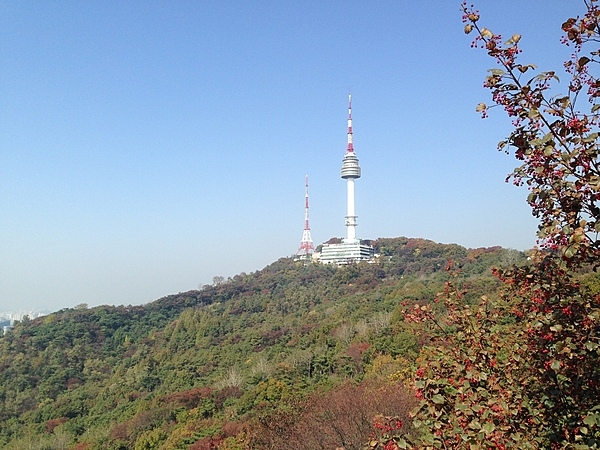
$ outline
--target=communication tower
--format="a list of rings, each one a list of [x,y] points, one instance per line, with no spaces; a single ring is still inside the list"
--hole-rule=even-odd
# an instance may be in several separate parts
[[[346,180],[347,188],[347,213],[345,219],[345,224],[347,228],[347,237],[339,243],[323,244],[319,258],[320,261],[325,264],[348,264],[363,261],[372,261],[374,257],[374,249],[369,245],[364,244],[356,236],[357,216],[355,210],[355,188],[354,181],[361,177],[361,170],[358,159],[354,151],[353,141],[352,112],[351,94],[348,97],[348,117],[347,148],[342,163],[341,174],[341,178]]]
[[[312,240],[310,232],[309,219],[309,208],[308,185],[308,174],[305,179],[305,214],[304,227],[303,231],[302,238],[298,251],[296,252],[296,256],[300,258],[304,258],[308,259],[315,250],[314,244]]]
[[[360,178],[361,172],[358,159],[354,151],[353,142],[352,117],[351,95],[348,96],[348,120],[347,147],[345,155],[342,162],[341,178],[347,180],[347,212],[345,224],[347,228],[347,242],[357,242],[356,235],[357,217],[355,211],[355,197],[354,180]]]

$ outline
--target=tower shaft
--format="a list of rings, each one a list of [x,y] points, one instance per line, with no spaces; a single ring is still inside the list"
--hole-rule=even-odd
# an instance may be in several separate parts
[[[355,213],[354,187],[355,187],[353,178],[347,178],[347,213],[346,217],[347,235],[347,240],[352,241],[356,240],[356,219],[357,217]]]

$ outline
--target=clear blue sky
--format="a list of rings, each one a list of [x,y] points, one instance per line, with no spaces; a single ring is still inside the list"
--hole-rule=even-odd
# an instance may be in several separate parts
[[[463,35],[459,1],[206,1],[117,1],[79,2],[5,1],[0,4],[0,310],[64,308],[80,304],[138,304],[211,283],[213,277],[253,271],[296,251],[302,235],[305,174],[310,176],[311,231],[316,244],[345,234],[345,183],[338,175],[346,145],[347,94],[353,94],[354,142],[364,175],[356,182],[357,235],[362,238],[409,236],[473,247],[500,245],[524,250],[535,245],[536,224],[525,201],[527,191],[503,182],[516,163],[494,147],[511,129],[500,109],[484,121],[473,111],[477,103],[490,100],[481,83],[492,63],[483,51],[470,49],[470,36]],[[557,69],[570,52],[559,44],[561,21],[582,11],[581,1],[486,1],[478,2],[486,26],[505,35],[523,34],[524,62],[534,62],[542,69]]]

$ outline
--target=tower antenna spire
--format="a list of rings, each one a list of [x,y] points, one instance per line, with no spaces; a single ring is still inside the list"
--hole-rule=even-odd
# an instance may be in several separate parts
[[[347,144],[347,152],[354,152],[353,143],[352,119],[352,111],[351,98],[351,94],[349,94],[348,97],[348,123]]]
[[[296,252],[296,256],[302,258],[308,259],[309,255],[313,253],[315,250],[314,244],[312,240],[310,232],[309,219],[309,207],[308,184],[308,175],[306,175],[305,182],[305,216],[303,232],[302,239],[298,251]]]

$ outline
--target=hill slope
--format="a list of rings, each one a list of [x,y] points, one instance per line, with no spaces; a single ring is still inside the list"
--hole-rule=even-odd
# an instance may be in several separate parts
[[[400,303],[431,302],[446,278],[444,268],[450,258],[460,265],[472,299],[494,292],[498,285],[488,268],[525,258],[520,252],[498,248],[469,250],[455,244],[444,245],[421,239],[395,238],[372,241],[381,256],[376,263],[338,267],[300,263],[286,257],[252,274],[241,274],[216,285],[159,299],[144,306],[104,306],[88,309],[66,309],[35,320],[20,323],[0,341],[0,443],[4,448],[151,449],[200,448],[242,448],[250,442],[253,448],[272,448],[276,433],[273,421],[305,412],[316,427],[320,411],[347,408],[340,418],[367,412],[361,421],[369,423],[381,402],[376,400],[383,391],[380,380],[401,379],[417,356],[421,345],[400,313]],[[298,436],[305,432],[303,447],[288,436],[289,448],[326,448],[335,440],[336,431],[309,445],[310,425],[302,431],[295,424],[286,425]],[[403,389],[395,389],[385,394],[388,405],[407,410],[412,400]],[[336,443],[351,448],[361,448],[365,431],[349,423],[346,434],[355,433],[353,442]],[[317,424],[326,436],[327,422]]]

